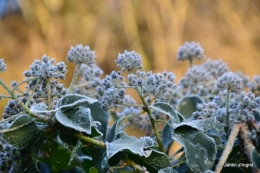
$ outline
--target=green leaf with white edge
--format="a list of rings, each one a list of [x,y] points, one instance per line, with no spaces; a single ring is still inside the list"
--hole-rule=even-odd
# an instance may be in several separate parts
[[[182,126],[189,126],[196,129],[204,132],[210,129],[211,129],[214,124],[215,120],[216,121],[215,117],[213,117],[209,118],[200,120],[189,120],[182,122],[178,124],[173,124],[173,128],[175,129]]]
[[[180,120],[177,113],[176,112],[176,111],[172,106],[167,103],[163,102],[158,102],[154,104],[150,107],[153,109],[163,113],[171,117],[174,123],[179,123],[180,121]]]
[[[172,143],[173,139],[172,138],[173,129],[169,124],[165,124],[164,128],[162,132],[162,140],[163,146],[165,149],[168,148],[169,144]],[[170,120],[169,123],[172,124],[172,120]]]
[[[251,152],[251,159],[254,166],[255,167],[260,170],[260,155],[257,151],[255,147]]]
[[[97,126],[99,122],[97,122],[93,121],[91,114],[91,112],[89,108],[79,107],[80,108],[69,111],[61,112],[63,111],[57,111],[55,115],[56,115],[56,119],[63,125],[66,127],[68,127],[80,132],[84,132],[90,135],[97,134],[102,135],[102,133],[98,131]],[[93,130],[94,132],[91,131]]]
[[[187,96],[189,97],[185,97],[181,99],[177,106],[177,110],[186,118],[190,118],[193,112],[197,111],[197,107],[196,107],[198,103],[203,103],[203,99],[201,97],[197,96]]]
[[[124,132],[119,132],[116,136],[115,140],[111,142],[106,142],[106,146],[107,148],[106,152],[108,159],[109,159],[118,153],[124,151],[124,150],[129,151],[140,156],[148,157],[151,153],[151,150],[144,150],[147,149],[150,147],[154,146],[154,142],[152,138],[148,137],[142,137],[139,139],[135,137],[131,136],[127,136]]]
[[[61,99],[58,103],[58,110],[65,113],[66,112],[70,112],[77,109],[81,107],[85,108],[89,108],[91,113],[92,120],[100,123],[100,125],[97,124],[97,127],[98,131],[102,133],[104,138],[106,136],[106,132],[109,120],[109,113],[103,109],[102,109],[101,105],[98,101],[98,100],[87,97],[82,95],[76,94],[69,94],[61,98]]]
[[[26,147],[37,135],[37,134],[39,131],[35,123],[32,118],[25,114],[18,116],[10,126],[10,127],[7,129],[11,131],[6,132],[3,134],[3,138],[10,144],[17,148],[22,149]]]
[[[159,171],[158,173],[177,173],[172,167],[168,167],[160,170]]]
[[[55,142],[53,142],[47,141],[49,142],[44,142],[40,149],[41,156],[39,158],[40,161],[48,164],[54,173],[54,171],[64,170],[68,170],[72,168],[80,163],[80,161],[79,159],[74,157],[72,161],[70,161],[71,157],[71,151],[68,150],[70,149],[67,149]]]
[[[64,111],[65,109],[66,111],[66,108],[70,110],[70,109],[74,109],[81,106],[85,104],[86,102],[91,104],[95,102],[97,102],[97,100],[95,99],[93,99],[89,97],[83,96],[85,95],[73,94],[67,94],[67,95],[61,98],[57,105],[60,109]]]
[[[143,166],[150,172],[157,172],[162,169],[168,167],[172,166],[171,165],[167,155],[165,153],[157,151],[158,150],[151,149],[152,152],[151,153],[149,157],[145,158],[144,156],[140,156],[132,153],[128,154],[128,158],[130,159],[139,165]]]
[[[105,141],[110,142],[112,142],[115,138],[118,133],[122,131],[123,131],[122,126],[124,119],[124,117],[121,117],[121,118],[114,122],[114,123],[111,128],[107,134],[106,139],[105,137]]]
[[[55,110],[48,110],[48,106],[47,105],[43,103],[38,103],[40,104],[35,104],[31,106],[30,111],[33,113],[39,114],[44,113],[49,114],[54,113],[57,111]]]
[[[189,126],[181,126],[175,129],[174,128],[173,139],[175,140],[183,146],[184,148],[185,153],[187,162],[190,168],[193,172],[198,173],[204,172],[211,169],[214,163],[216,156],[217,150],[215,142],[213,139],[202,132]]]

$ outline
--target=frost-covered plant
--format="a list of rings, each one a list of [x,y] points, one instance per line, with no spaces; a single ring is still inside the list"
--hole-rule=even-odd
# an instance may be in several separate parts
[[[228,65],[220,60],[208,60],[203,64],[191,67],[194,59],[201,59],[205,57],[203,48],[197,42],[186,43],[178,51],[178,60],[190,60],[190,67],[177,84],[174,73],[165,70],[161,73],[146,72],[141,70],[143,66],[141,56],[133,51],[126,51],[118,56],[116,62],[118,69],[104,76],[102,70],[97,66],[95,53],[89,46],[77,45],[69,50],[67,60],[77,65],[70,85],[67,89],[60,81],[65,79],[67,70],[64,62],[56,62],[44,54],[41,60],[35,60],[28,70],[24,72],[25,78],[22,82],[12,81],[10,89],[0,77],[0,85],[9,93],[0,97],[10,99],[4,108],[0,125],[0,172],[25,172],[29,173],[66,172],[84,173],[105,172],[135,172],[184,173],[193,172],[197,173],[224,172],[259,172],[260,148],[260,133],[259,129],[260,121],[260,75],[254,77],[254,81],[249,81],[248,77],[241,73],[230,72]],[[140,138],[127,135],[124,131],[125,126],[130,126],[133,130],[139,129],[147,135]],[[183,147],[172,155],[169,154],[171,144],[175,142],[180,143]],[[3,59],[0,59],[0,72],[6,71],[6,65]],[[236,165],[238,167],[227,167],[225,163]],[[137,97],[132,97],[133,92],[136,92]]]

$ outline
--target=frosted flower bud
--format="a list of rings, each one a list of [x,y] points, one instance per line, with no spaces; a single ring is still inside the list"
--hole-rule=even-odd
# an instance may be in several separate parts
[[[31,77],[32,75],[31,71],[28,71],[28,70],[24,72],[25,77]]]
[[[0,72],[6,71],[7,67],[6,69],[6,64],[5,64],[3,59],[0,59]]]
[[[44,63],[48,63],[49,59],[49,57],[45,55],[42,56],[42,60]]]
[[[185,42],[185,44],[183,46],[179,47],[177,55],[177,60],[182,60],[180,61],[187,60],[200,59],[204,58],[204,50],[199,43],[193,42]]]
[[[67,58],[67,59],[69,62],[73,62],[77,64],[80,63],[87,64],[85,65],[90,65],[94,63],[95,63],[95,57],[96,59],[95,51],[92,51],[89,46],[84,46],[80,44],[73,47],[72,46],[68,53]]]
[[[124,51],[124,53],[118,55],[118,59],[116,60],[115,61],[118,67],[121,68],[122,71],[126,71],[124,70],[131,71],[137,69],[141,69],[142,67],[142,60],[141,56],[134,51],[128,52],[130,51]]]
[[[217,86],[221,89],[231,89],[229,90],[234,91],[241,90],[243,85],[242,82],[242,78],[241,78],[237,75],[231,72],[227,72],[218,79]]]
[[[254,76],[254,80],[259,86],[260,84],[260,75],[256,76]]]

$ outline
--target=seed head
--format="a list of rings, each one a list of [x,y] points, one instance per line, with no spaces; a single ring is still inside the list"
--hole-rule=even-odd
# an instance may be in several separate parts
[[[94,64],[95,62],[96,54],[95,56],[95,51],[92,51],[89,46],[84,46],[80,44],[73,47],[72,46],[68,53],[67,58],[67,59],[69,62],[73,62],[77,64],[80,63],[88,65]]]
[[[128,52],[130,51],[124,51],[124,53],[118,55],[118,59],[115,61],[118,67],[123,71],[128,70],[126,71],[131,72],[133,70],[137,69],[141,69],[142,67],[142,61],[141,56],[134,51]]]
[[[225,89],[231,89],[229,90],[234,91],[241,90],[243,85],[242,82],[242,78],[241,78],[237,75],[231,72],[227,72],[218,79],[217,85],[219,88],[224,90]]]
[[[7,67],[6,69],[6,64],[5,64],[3,59],[0,59],[0,72],[6,71]]]
[[[199,43],[193,42],[185,42],[185,44],[183,46],[179,47],[177,56],[177,60],[182,60],[180,61],[187,60],[200,59],[204,58],[204,50],[200,45]]]

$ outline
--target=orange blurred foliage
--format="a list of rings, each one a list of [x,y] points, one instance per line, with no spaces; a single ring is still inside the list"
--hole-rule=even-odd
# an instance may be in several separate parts
[[[40,1],[36,0],[28,0],[24,1],[17,1],[22,11],[15,13],[10,13],[0,19],[0,57],[3,57],[8,66],[8,71],[0,74],[0,77],[10,85],[11,80],[22,81],[23,77],[22,72],[30,67],[31,62],[36,59],[40,59],[43,54],[53,57],[58,61],[64,61],[69,47],[78,44],[89,45],[96,53],[98,57],[97,62],[106,73],[110,73],[111,70],[116,68],[114,61],[117,57],[118,53],[122,53],[125,50],[134,50],[144,57],[145,70],[152,70],[156,72],[162,71],[166,69],[174,72],[179,79],[185,72],[189,63],[177,62],[176,57],[178,47],[182,45],[186,41],[193,41],[200,42],[204,48],[206,56],[216,59],[220,58],[224,61],[228,63],[232,71],[236,71],[240,70],[252,77],[252,76],[260,73],[259,67],[260,61],[260,37],[259,33],[260,23],[260,1],[247,0],[223,1],[213,1],[203,0],[199,1],[187,0],[166,0],[162,1],[158,0],[108,0],[101,1],[81,0],[44,0]],[[68,86],[73,73],[74,66],[70,64],[66,84]],[[1,113],[6,102],[5,100],[1,100]],[[5,92],[1,89],[1,93]]]

